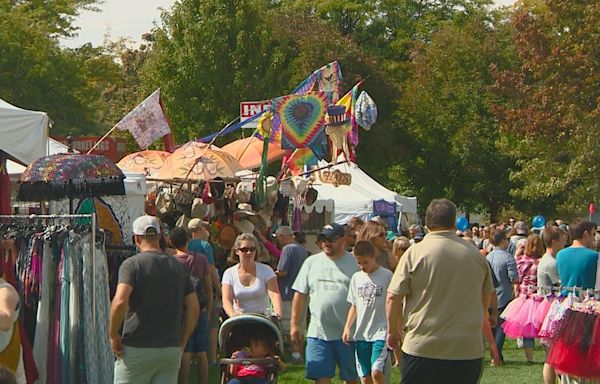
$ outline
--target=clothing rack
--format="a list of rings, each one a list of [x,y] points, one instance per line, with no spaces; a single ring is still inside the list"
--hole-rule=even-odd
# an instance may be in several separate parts
[[[96,251],[96,222],[97,218],[95,213],[89,214],[62,214],[40,215],[33,214],[31,215],[0,215],[0,219],[21,220],[29,221],[42,220],[55,220],[66,219],[70,220],[80,218],[86,218],[91,219],[91,231],[92,241],[91,245],[92,259],[92,273],[95,277]],[[93,329],[95,333],[97,329],[95,301],[96,293],[96,289],[95,278],[92,281],[92,297]]]
[[[537,289],[542,289],[558,291],[562,291],[583,292],[589,292],[600,293],[600,289],[586,288],[579,287],[575,286],[571,287],[559,286],[547,286],[531,285],[527,285],[526,287],[528,291],[529,290],[533,291]]]
[[[106,245],[105,248],[107,250],[119,250],[136,251],[136,246],[124,245]]]

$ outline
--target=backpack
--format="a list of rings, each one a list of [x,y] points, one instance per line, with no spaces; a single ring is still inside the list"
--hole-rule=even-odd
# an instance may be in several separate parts
[[[208,301],[208,296],[204,288],[204,283],[203,279],[196,277],[191,274],[192,268],[192,264],[196,255],[195,253],[189,255],[188,259],[187,264],[189,275],[195,290],[197,294],[200,307],[201,310],[205,309],[207,305]]]

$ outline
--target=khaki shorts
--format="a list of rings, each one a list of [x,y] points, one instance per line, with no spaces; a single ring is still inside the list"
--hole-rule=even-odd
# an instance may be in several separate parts
[[[115,363],[114,378],[114,384],[145,383],[156,384],[177,382],[182,354],[179,347],[151,348],[140,348],[123,345],[123,356],[116,359]]]
[[[292,305],[292,301],[282,301],[282,310],[281,325],[283,333],[283,337],[285,338],[289,337],[290,333],[290,328]],[[304,312],[301,317],[299,324],[300,334],[302,335],[306,334],[306,329],[307,305],[304,310]]]

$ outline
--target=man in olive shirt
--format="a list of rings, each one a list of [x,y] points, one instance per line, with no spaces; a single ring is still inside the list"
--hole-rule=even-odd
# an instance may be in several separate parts
[[[134,221],[133,226],[135,241],[140,253],[124,261],[119,270],[119,274],[117,290],[110,309],[110,336],[112,349],[116,357],[114,383],[176,383],[183,350],[196,324],[199,313],[198,299],[188,273],[182,264],[162,251],[159,244],[161,227],[154,216],[141,216]],[[123,322],[122,335],[119,330]]]
[[[394,274],[388,290],[387,308],[388,324],[388,345],[397,350],[405,330],[402,346],[403,357],[401,361],[402,383],[419,384],[439,383],[476,384],[481,373],[484,353],[483,332],[483,321],[489,307],[489,297],[494,290],[488,264],[475,247],[455,235],[456,205],[447,199],[432,200],[426,211],[426,225],[430,232],[418,243],[411,246],[403,256]]]

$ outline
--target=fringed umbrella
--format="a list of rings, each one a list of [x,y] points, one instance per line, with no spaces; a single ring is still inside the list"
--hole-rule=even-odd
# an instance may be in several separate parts
[[[82,154],[57,154],[40,158],[29,165],[22,174],[19,181],[18,199],[24,201],[41,201],[58,200],[69,197],[70,203],[70,212],[72,212],[72,199],[108,195],[125,195],[124,181],[125,175],[110,159],[100,155]]]

